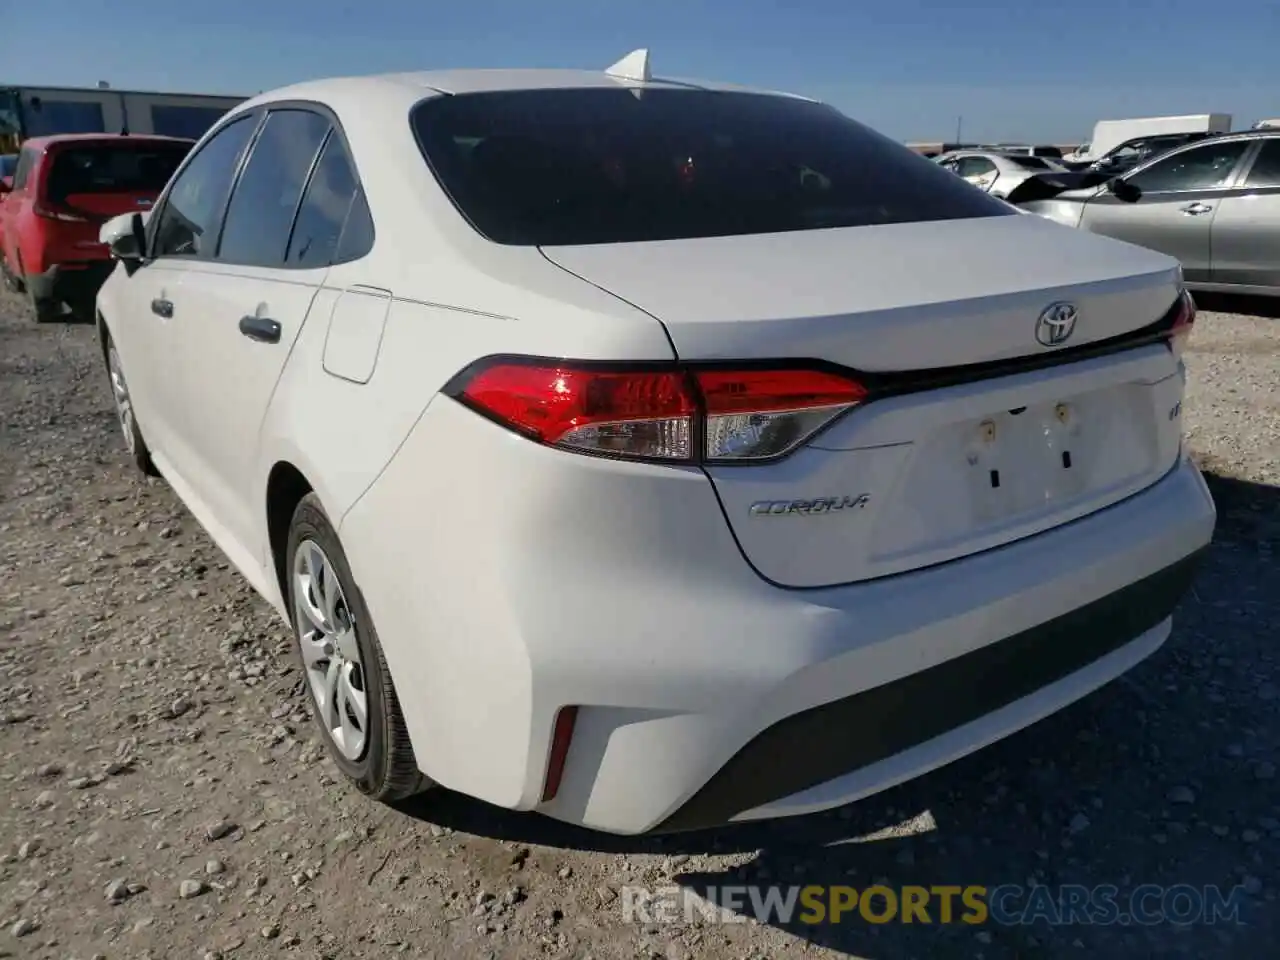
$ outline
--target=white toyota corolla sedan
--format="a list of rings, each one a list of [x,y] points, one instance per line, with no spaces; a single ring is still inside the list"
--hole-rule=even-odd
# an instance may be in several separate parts
[[[1037,721],[1121,674],[1160,647],[1216,521],[1210,493],[1182,447],[1183,347],[1195,314],[1172,258],[1017,212],[828,106],[796,96],[652,77],[643,51],[604,71],[450,71],[311,82],[255,97],[230,112],[200,141],[149,215],[117,218],[102,229],[120,263],[98,297],[98,326],[126,444],[139,468],[160,473],[243,574],[292,626],[315,713],[337,765],[368,796],[390,801],[436,786],[624,835],[803,813],[841,805],[930,770]]]

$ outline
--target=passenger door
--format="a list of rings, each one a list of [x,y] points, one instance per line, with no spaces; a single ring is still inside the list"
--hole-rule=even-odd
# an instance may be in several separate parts
[[[1238,189],[1222,199],[1212,226],[1212,283],[1280,289],[1280,136],[1262,139],[1251,163],[1240,180]]]
[[[228,553],[238,546],[258,558],[264,514],[263,491],[253,489],[259,432],[272,395],[315,296],[328,271],[333,245],[312,237],[311,212],[303,197],[320,193],[347,163],[345,147],[326,116],[306,108],[270,109],[233,190],[214,259],[194,264],[184,276],[176,364],[179,373],[178,410],[188,458],[181,472],[218,527],[214,538],[229,535]]]
[[[178,430],[176,353],[178,327],[189,322],[192,306],[184,301],[181,291],[185,274],[192,265],[211,259],[232,181],[259,119],[256,115],[244,115],[227,124],[184,161],[147,222],[148,256],[135,272],[119,283],[113,295],[117,315],[107,318],[124,367],[140,425],[162,471],[168,467],[182,470],[186,446]]]
[[[1080,226],[1085,229],[1162,252],[1181,260],[1187,281],[1209,281],[1211,269],[1210,229],[1220,201],[1229,194],[1238,169],[1251,143],[1243,139],[1201,144],[1166,155],[1122,178],[1140,189],[1142,196],[1137,202],[1125,202],[1106,189],[1086,204]]]

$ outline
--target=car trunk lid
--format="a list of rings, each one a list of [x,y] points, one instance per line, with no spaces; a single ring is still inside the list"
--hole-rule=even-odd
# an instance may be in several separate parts
[[[1155,342],[1114,353],[1105,348],[1159,321],[1179,298],[1178,264],[1161,255],[1026,216],[628,245],[544,249],[551,261],[659,318],[683,362],[809,360],[836,367],[873,386],[872,398],[781,461],[706,468],[747,560],[765,577],[784,586],[813,587],[863,580],[944,562],[1029,536],[1116,503],[1160,479],[1180,453],[1181,366],[1165,343]],[[1078,319],[1065,342],[1047,346],[1036,336],[1046,307],[1071,303]]]

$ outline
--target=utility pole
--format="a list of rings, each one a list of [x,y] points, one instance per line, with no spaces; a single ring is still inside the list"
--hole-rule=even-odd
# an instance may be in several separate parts
[[[955,142],[959,144],[963,143],[962,136],[962,128],[963,118],[962,115],[957,117],[956,136]]]

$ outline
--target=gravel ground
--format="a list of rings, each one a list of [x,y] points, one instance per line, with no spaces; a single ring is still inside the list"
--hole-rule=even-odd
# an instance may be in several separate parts
[[[1203,312],[1189,361],[1193,380],[1186,417],[1193,448],[1206,464],[1221,514],[1217,542],[1165,648],[1125,678],[1020,735],[908,785],[826,815],[704,834],[634,840],[597,836],[446,795],[397,811],[365,801],[340,781],[307,720],[285,628],[232,570],[163,482],[139,483],[126,469],[92,328],[35,325],[20,299],[0,293],[0,778],[0,957],[270,957],[761,957],[1259,957],[1272,953],[1279,932],[1280,718],[1275,643],[1280,583],[1271,548],[1280,535],[1280,349],[1274,314]],[[1240,923],[1016,925],[729,923],[648,923],[623,918],[624,887],[677,885],[696,892],[727,884],[872,884],[1115,884],[1123,894],[1142,884],[1241,887]]]

